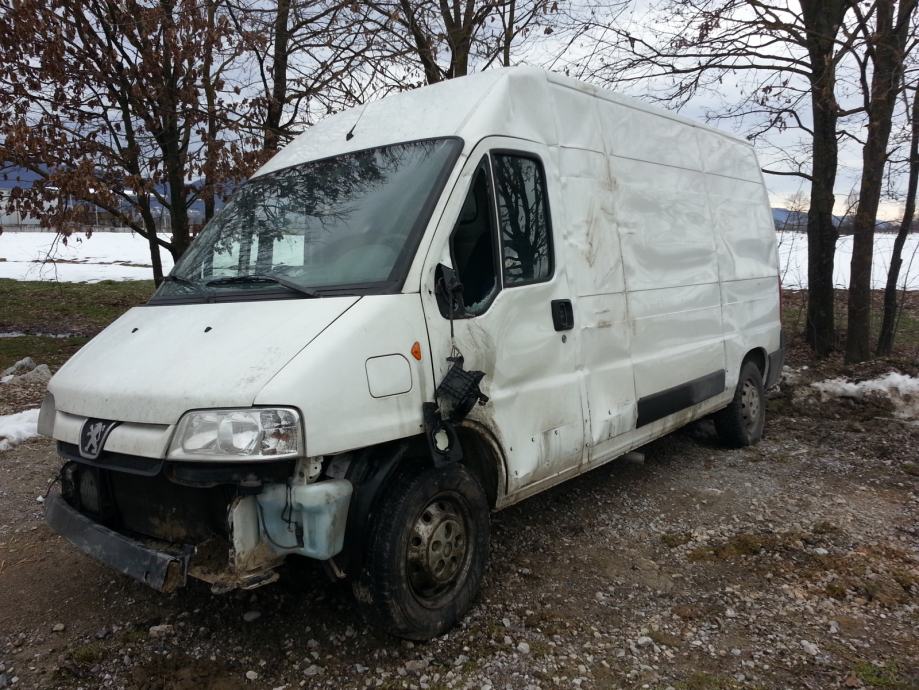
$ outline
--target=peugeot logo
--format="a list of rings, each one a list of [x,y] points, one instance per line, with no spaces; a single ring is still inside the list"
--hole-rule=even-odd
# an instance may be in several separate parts
[[[79,446],[79,451],[81,456],[89,460],[97,460],[103,449],[108,436],[111,431],[121,422],[89,418],[84,423],[81,430]]]

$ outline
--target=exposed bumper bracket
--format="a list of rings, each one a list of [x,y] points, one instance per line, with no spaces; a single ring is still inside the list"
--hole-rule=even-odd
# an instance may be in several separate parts
[[[72,507],[58,494],[52,494],[46,501],[46,521],[50,527],[88,555],[105,564],[157,590],[168,593],[185,584],[190,559],[193,553],[193,547],[186,547],[182,553],[174,554],[157,550],[97,523]]]

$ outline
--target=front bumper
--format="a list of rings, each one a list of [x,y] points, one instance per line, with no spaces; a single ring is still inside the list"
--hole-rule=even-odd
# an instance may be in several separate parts
[[[130,538],[95,522],[69,505],[62,496],[56,494],[49,496],[46,505],[46,521],[53,530],[60,534],[86,554],[108,566],[160,591],[168,593],[185,584],[193,547],[181,547],[180,553],[169,553],[151,548],[139,541]]]
[[[69,459],[62,471],[62,495],[54,495],[46,504],[46,520],[50,527],[91,557],[157,590],[169,592],[184,585],[189,577],[209,583],[217,591],[261,586],[278,579],[275,570],[289,553],[324,561],[342,551],[353,485],[345,479],[327,479],[306,485],[288,483],[281,475],[290,476],[289,463],[237,466],[218,464],[167,463],[105,452],[97,461],[89,461],[68,452],[68,444],[58,444],[64,458]]]

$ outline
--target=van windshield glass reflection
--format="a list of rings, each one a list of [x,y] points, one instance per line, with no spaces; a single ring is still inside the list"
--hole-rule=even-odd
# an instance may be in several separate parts
[[[292,295],[318,296],[325,289],[374,286],[393,289],[401,283],[417,242],[416,231],[447,165],[454,161],[461,143],[454,138],[405,143],[365,150],[299,165],[255,178],[243,186],[202,231],[157,292],[156,297],[190,297],[234,291],[287,290]]]

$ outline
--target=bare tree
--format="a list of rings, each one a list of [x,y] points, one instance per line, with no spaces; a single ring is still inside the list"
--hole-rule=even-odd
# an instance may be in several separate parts
[[[857,39],[846,28],[845,21],[850,9],[848,0],[801,0],[800,4],[776,0],[666,0],[655,5],[654,32],[633,32],[627,25],[612,27],[597,23],[590,32],[604,45],[591,51],[577,68],[578,74],[618,83],[640,82],[646,89],[653,85],[658,99],[677,109],[701,92],[721,93],[726,79],[739,79],[743,85],[738,100],[719,115],[757,122],[747,126],[749,139],[757,140],[772,132],[796,128],[801,132],[808,156],[800,159],[785,155],[779,167],[764,167],[765,174],[798,176],[810,182],[810,207],[808,211],[808,298],[806,338],[819,356],[832,351],[835,341],[833,267],[837,234],[833,216],[834,188],[838,163],[838,119],[851,113],[842,109],[837,98],[837,70]],[[810,105],[810,124],[800,114]],[[610,55],[625,50],[625,57],[610,59]]]
[[[384,0],[364,3],[367,9],[364,21],[369,30],[382,38],[390,47],[390,56],[403,56],[407,71],[420,67],[424,83],[432,84],[443,80],[468,75],[473,69],[484,69],[493,65],[511,66],[512,62],[512,47],[518,42],[552,34],[557,23],[570,15],[559,11],[560,2],[541,0]]]
[[[300,129],[318,117],[361,101],[366,90],[372,85],[374,72],[398,56],[374,49],[376,41],[375,28],[366,24],[366,11],[361,4],[339,0],[281,0],[267,5],[257,0],[224,0],[239,40],[245,51],[251,78],[244,87],[246,126],[260,137],[265,152],[274,152]]]
[[[859,30],[865,38],[865,54],[862,60],[863,74],[868,74],[870,64],[871,83],[865,94],[869,99],[866,108],[868,117],[866,138],[863,150],[859,203],[853,227],[853,247],[848,298],[846,362],[858,362],[870,358],[871,290],[871,276],[875,227],[883,183],[884,171],[888,161],[888,146],[892,125],[892,119],[906,58],[914,43],[910,38],[912,18],[918,0],[875,0],[872,6],[874,19],[863,11],[858,0],[849,0],[859,23]]]
[[[210,194],[221,179],[244,175],[250,166],[246,153],[249,143],[239,137],[237,126],[221,97],[225,82],[215,61],[233,50],[229,25],[211,4],[187,0],[53,0],[1,0],[0,11],[0,161],[32,170],[40,179],[30,187],[14,189],[9,204],[65,234],[86,220],[86,208],[100,208],[148,240],[155,281],[163,279],[159,248],[165,248],[178,259],[191,241],[189,208],[201,195],[204,186]],[[163,209],[169,214],[172,236],[168,241],[157,235],[156,210]],[[204,176],[204,184],[191,182]]]
[[[838,165],[838,146],[837,133],[840,108],[836,99],[836,73],[838,64],[845,51],[837,49],[837,37],[842,26],[847,9],[845,0],[802,0],[801,4],[805,46],[808,52],[812,128],[811,203],[808,213],[808,301],[806,325],[807,340],[818,355],[825,355],[834,348],[835,340],[834,292],[833,279],[835,248],[838,232],[833,220],[834,188]]]
[[[917,189],[919,185],[919,84],[915,84],[909,89],[903,89],[907,95],[912,89],[912,97],[908,120],[910,135],[908,154],[908,175],[903,216],[895,239],[884,293],[883,314],[876,351],[879,356],[888,355],[892,352],[899,309],[898,290],[897,285],[903,261],[902,254],[905,243],[912,226],[915,213]]]

